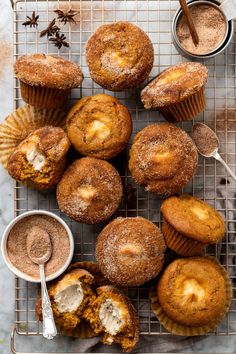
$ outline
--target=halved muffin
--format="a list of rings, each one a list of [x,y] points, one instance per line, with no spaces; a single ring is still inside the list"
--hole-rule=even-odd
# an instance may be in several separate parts
[[[94,278],[88,271],[76,268],[69,271],[56,282],[55,282],[49,286],[48,291],[52,306],[55,323],[59,330],[65,331],[72,330],[80,324],[84,312],[87,307],[96,297],[95,293],[92,291],[91,287],[94,281]],[[39,297],[35,307],[36,317],[40,320],[42,320],[42,310],[41,297]]]
[[[65,132],[59,127],[46,126],[33,132],[14,149],[8,159],[7,168],[8,172],[15,180],[27,183],[30,187],[42,190],[46,190],[56,185],[59,181],[63,173],[66,166],[66,155],[70,146],[69,140]]]
[[[96,334],[100,335],[104,344],[110,345],[113,343],[117,343],[121,345],[123,351],[127,352],[133,350],[139,339],[139,327],[137,314],[130,300],[118,289],[111,285],[98,287],[97,292],[98,296],[97,297],[86,310],[83,317],[90,323]]]
[[[205,109],[204,85],[206,84],[208,76],[208,69],[202,64],[195,62],[181,62],[163,71],[144,88],[141,93],[141,99],[146,109],[159,110],[162,115],[170,122],[174,122],[190,120]]]

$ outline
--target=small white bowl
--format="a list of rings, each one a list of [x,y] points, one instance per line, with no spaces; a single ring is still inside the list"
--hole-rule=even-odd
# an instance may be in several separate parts
[[[32,210],[34,211],[29,211],[22,214],[13,219],[8,225],[5,230],[2,236],[1,245],[1,250],[3,258],[6,264],[13,273],[17,276],[27,281],[35,283],[40,283],[40,280],[38,280],[33,277],[22,272],[12,264],[8,256],[7,249],[7,242],[8,236],[11,230],[15,224],[24,218],[29,216],[36,215],[45,215],[53,218],[59,222],[65,229],[67,233],[69,239],[70,245],[70,252],[66,262],[58,271],[52,274],[46,278],[46,281],[50,281],[60,276],[67,268],[71,262],[73,257],[74,249],[74,239],[71,231],[68,226],[60,217],[56,215],[51,212],[42,210]]]

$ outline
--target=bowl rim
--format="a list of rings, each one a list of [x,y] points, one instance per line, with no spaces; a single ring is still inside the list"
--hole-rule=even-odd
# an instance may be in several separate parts
[[[66,261],[60,269],[54,273],[46,277],[46,282],[51,281],[60,276],[68,267],[73,257],[74,251],[74,240],[73,235],[69,227],[63,219],[57,215],[52,212],[43,210],[32,210],[23,213],[14,218],[7,226],[4,231],[2,235],[1,244],[1,251],[3,259],[5,263],[12,272],[17,276],[27,281],[34,283],[40,283],[40,279],[36,279],[32,276],[28,275],[21,271],[12,264],[8,256],[7,247],[7,240],[10,232],[15,224],[21,220],[29,216],[36,215],[45,215],[53,218],[59,222],[66,230],[70,245],[70,251]]]
[[[207,53],[203,54],[196,54],[192,53],[184,48],[180,43],[176,32],[177,26],[178,21],[182,12],[182,10],[180,6],[176,11],[172,20],[172,34],[174,41],[174,42],[182,53],[182,55],[186,55],[192,58],[199,59],[209,59],[221,53],[229,44],[232,38],[233,32],[233,21],[227,19],[224,13],[220,8],[220,2],[217,0],[188,0],[187,3],[190,7],[191,6],[202,4],[207,4],[212,6],[216,8],[221,12],[225,19],[225,22],[227,26],[226,31],[224,38],[220,44],[212,50]]]

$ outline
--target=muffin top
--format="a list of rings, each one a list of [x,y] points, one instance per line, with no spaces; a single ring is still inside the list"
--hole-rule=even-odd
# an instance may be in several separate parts
[[[7,165],[8,173],[16,180],[25,182],[33,187],[40,189],[46,189],[50,188],[58,182],[65,168],[65,157],[68,150],[69,150],[70,144],[69,140],[65,132],[59,127],[46,126],[33,132],[15,148],[9,157]]]
[[[171,124],[166,123],[162,124],[154,124],[146,127],[135,136],[130,152],[129,169],[134,180],[139,184],[143,185],[147,191],[151,191],[160,195],[171,195],[178,191],[190,181],[194,174],[197,166],[198,156],[196,148],[190,136],[183,130]]]
[[[202,257],[180,259],[176,260],[167,267],[161,277],[158,283],[157,290],[158,300],[162,309],[167,316],[175,322],[185,326],[194,327],[209,325],[209,329],[216,326],[217,322],[221,320],[228,308],[231,301],[231,292],[227,274],[224,269],[216,260]]]
[[[173,196],[167,199],[162,203],[161,210],[164,217],[172,227],[180,233],[186,236],[205,243],[217,243],[224,236],[225,228],[224,221],[220,214],[212,207],[203,201],[194,196],[186,195],[180,195],[179,197]]]
[[[131,351],[137,343],[139,339],[139,326],[138,317],[134,307],[129,299],[122,291],[111,285],[105,285],[107,286],[102,286],[96,289],[98,295],[96,299],[85,312],[84,316],[86,320],[90,322],[96,333],[103,337],[103,343],[119,343],[125,352]]]
[[[164,259],[165,244],[164,239],[159,229],[150,221],[141,217],[135,217],[125,218],[119,217],[106,226],[98,236],[96,247],[96,258],[99,266],[103,274],[107,278],[113,283],[123,286],[135,286],[143,284],[153,278],[158,274],[162,267]]]
[[[160,108],[174,104],[184,100],[198,91],[204,86],[207,80],[208,76],[208,69],[203,65],[199,63],[195,62],[182,62],[178,64],[173,66],[172,66],[161,73],[154,79],[142,90],[141,95],[141,99],[146,109],[151,109]]]
[[[90,38],[89,38],[86,49],[86,57],[91,76],[93,80],[106,89],[113,91],[121,91],[121,90],[138,86],[141,82],[145,80],[152,69],[154,57],[154,53],[152,44],[145,32],[138,27],[128,22],[115,22],[115,23],[104,25],[98,28]]]
[[[86,157],[75,161],[68,167],[57,187],[57,199],[60,210],[73,219],[77,221],[89,224],[95,224],[107,220],[117,209],[121,200],[123,192],[121,179],[115,168],[109,163],[105,161],[89,157]]]
[[[14,68],[15,76],[20,80],[27,84],[37,86],[44,86],[48,88],[67,89],[78,87],[81,83],[83,79],[83,75],[81,70],[79,66],[73,62],[64,59],[60,57],[37,53],[38,54],[30,54],[24,55],[18,58],[14,64]]]
[[[76,150],[85,155],[105,159],[109,159],[115,156],[123,150],[128,142],[132,131],[132,120],[127,108],[116,99],[106,94],[96,94],[98,95],[85,97],[78,101],[71,109],[67,118],[67,130],[69,138]]]

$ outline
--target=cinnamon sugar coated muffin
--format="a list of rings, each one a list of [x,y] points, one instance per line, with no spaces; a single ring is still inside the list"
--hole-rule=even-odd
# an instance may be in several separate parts
[[[165,244],[164,239],[158,227],[148,220],[141,217],[135,217],[125,218],[119,217],[107,225],[98,236],[96,247],[96,259],[101,270],[105,277],[113,283],[122,286],[138,286],[148,281],[156,276],[161,270],[164,260]]]
[[[225,225],[222,216],[212,207],[203,201],[194,196],[186,195],[180,195],[179,197],[173,196],[165,200],[162,204],[161,209],[164,219],[162,230],[167,246],[176,252],[184,256],[188,256],[199,255],[203,250],[206,245],[220,242],[225,232]]]
[[[56,185],[59,181],[66,167],[66,155],[70,146],[69,140],[65,132],[59,127],[46,126],[33,132],[18,145],[9,156],[7,165],[7,169],[10,176],[16,180],[27,183],[30,187],[42,190],[46,190]]]
[[[122,292],[112,285],[106,285],[108,286],[103,286],[96,289],[98,295],[96,299],[92,301],[91,306],[86,309],[84,317],[90,324],[94,330],[94,332],[102,338],[102,343],[110,345],[116,343],[121,345],[123,351],[126,352],[133,350],[139,339],[139,323],[137,314],[130,300]]]
[[[119,91],[131,88],[136,87],[147,78],[152,68],[154,59],[154,52],[152,44],[149,38],[145,32],[135,25],[128,22],[116,22],[104,25],[99,27],[89,39],[86,48],[86,56],[87,64],[89,68],[91,77],[96,83],[105,88],[112,91]]]
[[[105,161],[89,157],[87,157],[75,161],[68,167],[57,187],[57,200],[59,207],[59,209],[72,219],[83,223],[92,224],[100,223],[108,219],[117,209],[120,203],[122,196],[122,184],[121,179],[117,171],[112,165]]]
[[[41,108],[55,109],[60,107],[64,104],[68,97],[72,88],[78,87],[81,83],[83,79],[82,71],[78,65],[70,61],[60,57],[37,53],[38,54],[29,54],[21,56],[15,61],[14,68],[15,76],[19,79],[20,83],[21,95],[24,101],[29,104],[36,107]]]
[[[94,277],[87,271],[83,269],[76,268],[69,271],[54,282],[49,285],[48,290],[53,312],[54,319],[58,329],[64,333],[67,333],[71,330],[75,329],[80,330],[79,326],[82,320],[85,310],[96,297],[96,296],[91,287],[94,281]],[[41,296],[38,296],[35,308],[36,318],[41,321],[43,320],[42,315],[42,305]]]
[[[120,153],[125,147],[129,140],[132,130],[132,120],[127,108],[116,99],[106,94],[96,94],[98,95],[85,97],[78,101],[71,109],[67,118],[67,128],[69,139],[77,151],[84,155],[105,159],[109,159]]]
[[[141,99],[146,109],[159,110],[162,115],[170,122],[174,122],[190,120],[205,109],[205,104],[204,87],[207,81],[208,75],[208,69],[202,64],[195,62],[182,62],[170,67],[162,72],[143,89],[141,93]]]
[[[215,328],[223,318],[225,314],[229,309],[232,298],[232,287],[227,273],[222,265],[214,259],[199,257],[194,258],[178,259],[169,265],[164,271],[157,285],[157,299],[153,289],[151,293],[152,308],[162,325],[170,332],[177,335],[199,335],[204,334]]]
[[[197,166],[198,158],[197,150],[190,136],[183,130],[171,124],[166,123],[164,124],[156,124],[150,125],[141,130],[135,137],[130,152],[129,169],[135,182],[145,187],[147,191],[153,192],[159,195],[171,195],[177,192],[191,180],[195,172]]]

